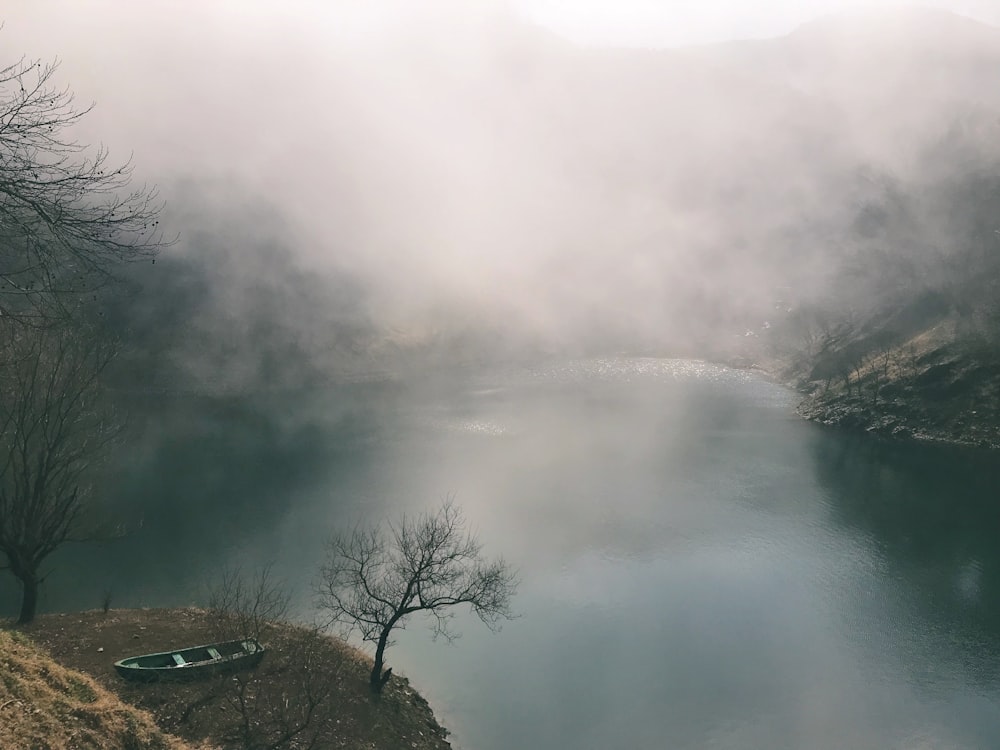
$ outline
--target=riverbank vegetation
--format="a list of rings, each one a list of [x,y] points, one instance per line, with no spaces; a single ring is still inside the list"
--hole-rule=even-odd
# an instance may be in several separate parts
[[[859,209],[853,226],[844,237],[853,249],[829,277],[829,294],[789,309],[760,339],[779,375],[806,394],[799,412],[810,419],[895,439],[935,441],[988,448],[1000,448],[1000,227],[995,218],[1000,207],[1000,162],[983,152],[983,164],[975,170],[928,184],[908,185],[889,180]],[[959,150],[961,137],[945,145]]]
[[[0,630],[0,745],[7,750],[175,750],[193,750],[197,747],[163,732],[154,722],[150,714],[125,703],[112,691],[81,671],[68,668],[56,662],[21,632]]]
[[[888,173],[869,174],[866,187],[847,212],[848,222],[838,230],[838,249],[822,294],[787,305],[759,337],[758,354],[771,370],[806,394],[799,412],[807,418],[894,439],[935,441],[988,448],[1000,448],[1000,222],[1000,158],[991,145],[976,140],[977,129],[968,124],[954,128],[920,156],[918,176],[905,180]],[[969,154],[976,154],[976,165],[969,164]]]
[[[946,443],[995,449],[1000,447],[1000,351],[969,340],[958,331],[961,322],[949,315],[910,336],[874,343],[863,335],[811,362],[808,371],[790,371],[794,385],[806,394],[798,412],[808,419],[835,426],[864,431],[884,438]]]
[[[264,748],[359,748],[441,750],[448,748],[447,731],[440,726],[426,701],[414,690],[405,676],[395,675],[376,700],[367,686],[372,659],[343,642],[302,627],[272,622],[262,627],[261,639],[269,650],[256,670],[227,677],[181,683],[136,683],[123,681],[111,666],[118,659],[168,648],[212,642],[219,635],[217,614],[199,609],[95,611],[41,616],[12,636],[32,639],[58,664],[80,672],[124,702],[148,712],[162,730],[199,746],[256,750]],[[0,747],[13,747],[0,739]]]

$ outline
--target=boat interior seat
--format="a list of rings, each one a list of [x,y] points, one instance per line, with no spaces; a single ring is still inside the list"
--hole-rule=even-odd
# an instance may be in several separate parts
[[[217,660],[222,658],[222,657],[218,650],[212,647],[207,648],[209,654],[212,658]]]
[[[176,654],[172,654],[173,659],[177,666],[184,666],[186,663],[183,657],[179,654],[174,653]]]

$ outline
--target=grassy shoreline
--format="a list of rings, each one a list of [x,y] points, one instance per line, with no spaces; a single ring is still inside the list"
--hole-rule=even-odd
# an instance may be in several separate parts
[[[155,723],[151,714],[128,705],[85,674],[59,665],[28,638],[16,631],[0,630],[0,745],[7,750],[80,750],[118,749],[141,750],[196,750],[195,746],[164,733]]]
[[[170,749],[238,747],[233,738],[248,714],[240,714],[240,702],[234,698],[232,677],[177,683],[136,684],[124,681],[113,671],[113,662],[123,657],[215,641],[211,618],[206,610],[184,608],[94,611],[44,615],[31,624],[3,635],[32,642],[53,664],[49,669],[74,669],[128,706],[148,713],[160,731],[189,744],[161,745]],[[379,700],[369,694],[367,682],[371,661],[367,655],[333,636],[316,636],[292,624],[269,625],[261,640],[270,651],[252,676],[257,681],[245,696],[258,702],[252,718],[270,731],[296,719],[295,711],[319,678],[328,694],[316,707],[309,732],[297,736],[288,746],[293,748],[316,732],[319,747],[436,750],[449,748],[448,731],[439,725],[429,705],[410,685],[406,677],[394,676]],[[0,747],[19,747],[2,733],[4,726],[0,713]],[[300,658],[307,648],[312,656],[307,669]],[[6,650],[0,644],[0,658],[5,658]]]

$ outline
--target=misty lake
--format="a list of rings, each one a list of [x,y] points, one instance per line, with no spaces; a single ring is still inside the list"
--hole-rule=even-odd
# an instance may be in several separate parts
[[[293,587],[298,616],[309,617],[311,589],[327,535],[334,528],[431,506],[454,493],[491,553],[502,554],[521,570],[516,618],[495,635],[465,615],[455,623],[464,636],[452,645],[432,641],[422,623],[412,622],[387,657],[430,701],[457,748],[492,750],[515,748],[749,748],[792,749],[981,748],[1000,746],[1000,474],[995,457],[941,448],[894,447],[818,428],[794,415],[795,395],[744,372],[689,361],[612,358],[409,382],[363,382],[248,398],[155,394],[132,396],[142,436],[129,443],[116,470],[112,503],[141,529],[120,541],[65,549],[53,562],[40,605],[48,611],[98,607],[107,588],[116,607],[182,605],[198,601],[220,566],[270,563]],[[13,610],[13,588],[3,579],[5,610]]]

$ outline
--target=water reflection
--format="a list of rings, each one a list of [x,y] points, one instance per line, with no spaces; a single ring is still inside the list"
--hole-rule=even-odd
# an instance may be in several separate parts
[[[815,444],[814,459],[816,477],[829,492],[832,517],[838,523],[868,534],[902,583],[915,588],[927,615],[939,626],[958,626],[987,640],[1000,637],[1000,547],[997,543],[997,532],[1000,528],[1000,463],[990,453],[933,446],[891,445],[857,437],[837,436]]]
[[[338,523],[379,507],[370,478],[377,470],[385,423],[381,404],[392,400],[391,388],[370,386],[335,389],[322,393],[251,397],[215,397],[169,394],[132,395],[133,432],[105,477],[99,499],[102,512],[131,530],[123,539],[63,547],[50,559],[50,575],[42,592],[41,611],[97,607],[105,590],[112,590],[114,606],[167,606],[197,603],[224,566],[276,563],[277,571],[296,583],[300,600],[308,596],[309,578],[302,573],[315,567],[323,537]],[[4,613],[12,611],[17,590],[9,579],[0,582]]]
[[[566,747],[774,748],[781,749],[987,748],[1000,735],[998,546],[997,467],[968,452],[888,447],[817,428],[794,417],[793,395],[745,374],[703,364],[656,360],[605,359],[407,384],[363,384],[264,398],[162,401],[146,408],[148,430],[116,473],[114,503],[145,518],[144,531],[109,548],[71,549],[46,586],[49,608],[95,607],[105,581],[114,580],[120,605],[152,606],[189,602],[193,589],[223,563],[275,561],[307,609],[310,580],[327,534],[337,526],[426,506],[454,491],[490,551],[501,552],[521,569],[523,584],[514,606],[524,615],[494,637],[470,620],[456,623],[464,635],[456,647],[432,643],[418,624],[402,633],[390,659],[424,691],[455,735],[457,748]]]

